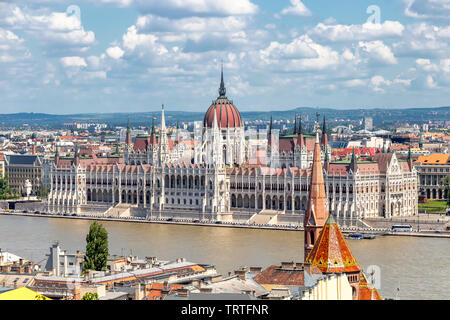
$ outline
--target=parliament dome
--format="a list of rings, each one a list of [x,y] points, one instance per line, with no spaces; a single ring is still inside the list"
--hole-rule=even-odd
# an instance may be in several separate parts
[[[214,119],[214,113],[216,113],[219,128],[235,128],[243,126],[243,122],[239,112],[237,108],[233,104],[226,96],[226,89],[224,84],[223,75],[223,71],[222,69],[221,78],[221,82],[219,90],[219,96],[211,105],[208,109],[205,115],[203,123],[204,127],[212,128]]]

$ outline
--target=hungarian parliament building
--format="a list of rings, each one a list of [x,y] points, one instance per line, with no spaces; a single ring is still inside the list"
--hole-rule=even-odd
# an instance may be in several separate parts
[[[104,158],[76,149],[74,157],[60,157],[57,150],[54,159],[45,171],[49,193],[46,207],[51,213],[79,213],[98,209],[106,215],[132,210],[146,216],[169,216],[173,213],[200,213],[204,219],[217,220],[226,220],[243,213],[254,214],[267,212],[281,216],[301,217],[307,206],[314,146],[320,142],[321,155],[329,210],[335,217],[343,219],[408,216],[417,214],[417,189],[418,177],[411,160],[401,162],[394,153],[377,153],[368,161],[359,161],[353,153],[351,161],[334,161],[328,141],[325,120],[321,129],[316,121],[316,137],[304,136],[301,121],[295,124],[294,134],[280,137],[279,130],[272,129],[272,120],[269,129],[261,133],[250,130],[245,131],[243,119],[231,100],[227,98],[222,72],[218,97],[206,111],[203,122],[196,122],[193,131],[183,136],[179,128],[170,136],[165,122],[164,105],[161,112],[161,121],[158,134],[153,124],[147,135],[137,135],[133,142],[129,124],[126,135],[123,156]]]

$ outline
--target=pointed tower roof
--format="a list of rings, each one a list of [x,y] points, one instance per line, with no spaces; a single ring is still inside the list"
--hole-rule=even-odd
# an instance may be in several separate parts
[[[161,117],[161,131],[166,129],[165,118],[164,108],[164,104],[162,104]]]
[[[131,131],[130,126],[130,120],[128,116],[128,119],[126,135],[125,141],[126,145],[131,145],[132,143]]]
[[[319,236],[317,241],[305,261],[305,263],[311,263],[311,265],[319,268],[324,273],[337,273],[358,272],[362,270],[352,253],[337,223],[332,215],[329,216]]]
[[[213,130],[217,130],[218,128],[217,114],[218,113],[214,112],[213,119],[213,124],[212,126]]]
[[[268,143],[270,146],[271,142],[272,128],[273,125],[272,124],[272,116],[271,114],[270,121],[270,122],[268,134]]]
[[[155,117],[153,117],[152,120],[152,126],[150,140],[150,144],[152,145],[156,145],[158,142],[156,137],[154,121],[155,119]]]
[[[330,163],[328,154],[327,150],[324,150],[325,155],[324,160],[324,167],[327,172],[329,171]]]
[[[226,98],[226,90],[224,82],[223,73],[223,63],[222,61],[221,72],[221,81],[219,89],[219,98]]]
[[[299,116],[299,128],[297,132],[297,146],[302,147],[305,145],[304,137],[303,135],[302,118],[303,117]]]
[[[327,130],[325,116],[325,114],[323,118],[323,123],[322,134],[321,143],[323,146],[327,146],[328,145]]]
[[[297,130],[297,115],[295,116],[294,125],[294,129],[293,133],[294,135],[298,133]]]
[[[357,166],[358,167],[355,153],[355,149],[353,146],[352,159],[351,157],[350,167],[354,174],[357,170]]]
[[[408,151],[408,155],[407,160],[410,171],[412,170],[413,166],[412,156],[411,151],[411,145],[409,145]]]
[[[59,149],[57,145],[55,143],[55,155],[54,162],[57,167],[59,160]]]
[[[321,228],[324,226],[329,214],[326,206],[327,196],[325,190],[323,171],[321,156],[321,151],[319,141],[319,135],[316,131],[316,142],[314,148],[314,153],[309,192],[307,209],[304,218],[304,224],[305,228]]]
[[[78,166],[80,160],[79,157],[79,151],[78,147],[75,147],[74,163],[76,165],[74,166]]]

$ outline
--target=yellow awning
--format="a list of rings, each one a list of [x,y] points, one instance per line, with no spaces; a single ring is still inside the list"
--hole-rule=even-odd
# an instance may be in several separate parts
[[[21,287],[21,288],[11,290],[0,294],[0,300],[53,300],[51,299],[25,287]]]

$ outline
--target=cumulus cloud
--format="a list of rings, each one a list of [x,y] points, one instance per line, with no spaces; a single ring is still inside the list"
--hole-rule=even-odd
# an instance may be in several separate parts
[[[111,58],[116,59],[116,60],[121,58],[123,56],[124,52],[120,47],[116,46],[115,46],[107,49],[106,52]]]
[[[84,52],[90,48],[95,42],[95,35],[93,31],[86,31],[77,15],[73,14],[69,15],[65,12],[48,12],[48,10],[34,10],[27,8],[23,9],[14,4],[0,3],[0,24],[8,27],[12,29],[22,30],[34,37],[39,39],[39,43],[45,48],[44,52],[51,55],[58,54],[64,55],[71,51],[74,52]]]
[[[409,17],[420,19],[441,19],[446,20],[450,19],[450,0],[405,0],[405,15]]]
[[[135,4],[140,11],[144,13],[152,13],[160,16],[173,17],[202,16],[219,16],[242,15],[251,15],[258,12],[258,6],[254,4],[249,0],[229,0],[225,1],[209,0],[167,0],[163,1],[157,0],[134,0]]]
[[[358,43],[358,46],[363,55],[367,56],[371,61],[382,64],[397,64],[397,60],[394,55],[390,48],[381,41],[377,40],[376,41],[366,42],[362,41]]]
[[[407,26],[403,37],[400,41],[393,43],[394,52],[398,55],[405,56],[425,56],[429,57],[436,56],[448,56],[449,49],[450,27],[442,27],[429,24],[425,22],[413,24]]]
[[[381,24],[368,23],[356,25],[348,25],[336,24],[330,25],[322,23],[317,24],[314,28],[308,31],[308,34],[319,39],[335,42],[342,41],[348,41],[369,40],[393,37],[401,37],[405,28],[402,24],[396,21],[386,21]]]
[[[7,63],[16,62],[22,60],[27,59],[31,57],[31,52],[26,48],[24,44],[24,40],[11,31],[6,29],[0,28],[0,62]]]
[[[291,4],[291,6],[284,8],[281,12],[282,15],[286,15],[305,16],[311,16],[312,12],[303,4],[301,0],[290,0]]]
[[[417,63],[418,67],[426,71],[431,72],[435,72],[439,70],[439,68],[437,65],[430,63],[432,62],[428,59],[421,59],[421,58],[416,60],[416,65]]]
[[[73,56],[69,57],[64,57],[60,59],[63,66],[66,67],[86,67],[87,65],[85,59],[81,57],[77,56]]]
[[[340,64],[341,58],[338,52],[326,46],[323,46],[313,41],[309,36],[305,34],[293,39],[290,43],[284,44],[277,42],[273,42],[265,49],[259,50],[259,57],[264,64],[265,65],[283,72],[298,72],[319,70],[323,70],[328,68],[332,69]],[[282,59],[288,59],[287,61]]]

